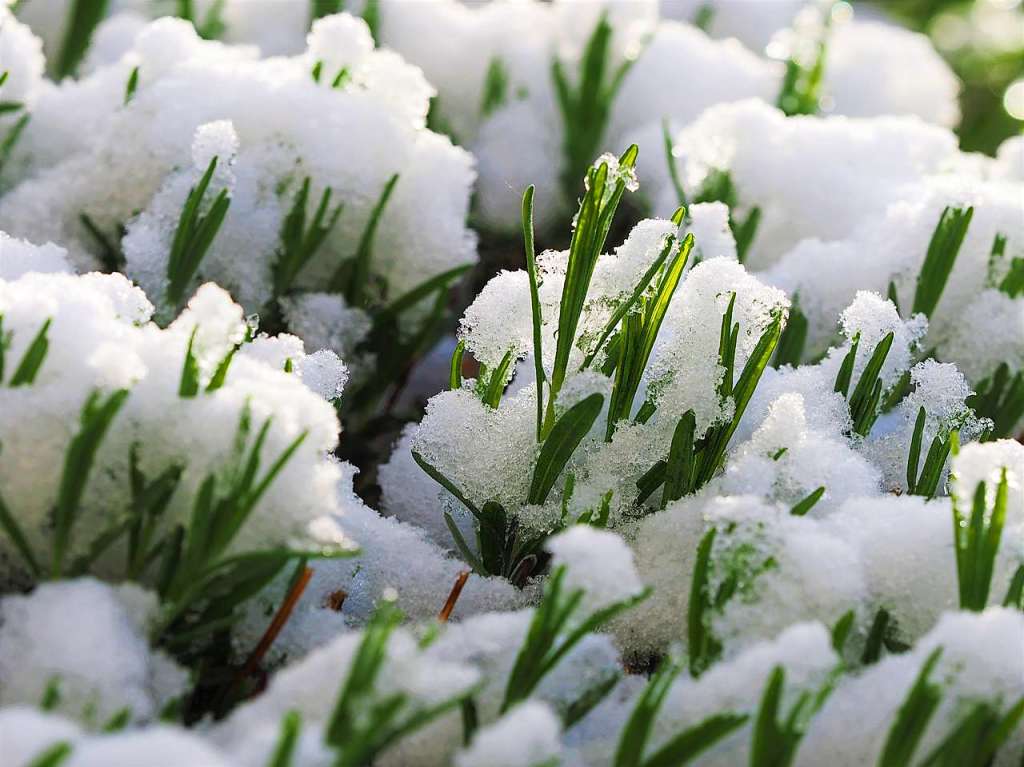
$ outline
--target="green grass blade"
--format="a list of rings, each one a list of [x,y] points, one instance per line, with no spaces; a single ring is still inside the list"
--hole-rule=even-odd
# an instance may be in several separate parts
[[[479,519],[480,515],[480,511],[463,493],[456,485],[433,466],[417,451],[413,450],[412,457],[421,469],[462,503],[473,515]]]
[[[109,0],[72,0],[69,10],[62,43],[56,58],[55,75],[57,80],[74,75],[90,44],[94,30],[105,17]]]
[[[449,390],[457,390],[462,388],[462,368],[465,349],[465,344],[464,340],[459,340],[454,350],[451,358],[449,376]]]
[[[577,403],[562,415],[555,423],[544,443],[535,465],[528,498],[529,504],[543,504],[552,487],[582,440],[589,432],[601,411],[604,399],[601,394],[594,393]]]
[[[34,576],[38,576],[41,570],[24,533],[13,514],[0,495],[0,525],[28,566],[30,571]]]
[[[129,393],[127,389],[114,391],[104,400],[98,392],[94,392],[87,400],[81,412],[79,432],[72,439],[67,449],[54,514],[54,527],[52,573],[54,577],[60,577],[63,571],[64,560],[71,541],[71,533],[79,511],[80,502],[99,447],[113,420],[123,405]]]
[[[269,761],[266,767],[291,767],[295,753],[302,722],[300,711],[294,709],[289,711],[282,717],[279,737]]]
[[[387,180],[377,201],[374,206],[361,236],[353,261],[347,284],[342,284],[341,271],[337,272],[330,285],[332,291],[344,292],[347,303],[351,306],[362,306],[366,297],[375,236],[381,218],[399,178],[399,174],[395,173]]]
[[[651,678],[639,697],[621,731],[613,765],[617,767],[639,767],[646,764],[642,759],[657,715],[673,682],[680,672],[682,667],[667,658]]]
[[[132,70],[127,81],[123,98],[123,104],[126,105],[132,100],[137,89],[139,77],[139,66],[136,65]]]
[[[921,406],[917,415],[907,462],[906,476],[908,493],[914,494],[917,483],[920,452],[923,439],[923,434],[926,418],[926,412],[923,406]]]
[[[799,308],[796,296],[794,298],[787,321],[780,338],[772,364],[776,369],[785,365],[797,366],[801,362],[806,344],[809,325],[806,315]]]
[[[53,319],[47,318],[27,348],[8,385],[12,388],[24,385],[32,385],[47,355],[49,345],[47,334]]]
[[[926,728],[941,701],[942,693],[940,686],[927,681],[941,654],[942,648],[936,648],[927,658],[913,685],[905,698],[889,731],[879,762],[877,767],[905,767],[909,765]]]
[[[744,715],[725,713],[711,716],[700,723],[672,737],[669,741],[643,762],[643,767],[674,767],[691,763],[697,757],[720,741],[734,732],[749,719]]]
[[[690,491],[694,469],[694,441],[696,424],[694,410],[688,410],[680,419],[674,431],[666,466],[666,476],[661,504],[661,508],[665,508],[669,502],[676,500]]]
[[[922,313],[931,318],[938,304],[954,265],[972,218],[974,209],[970,207],[965,209],[947,206],[943,211],[930,240],[925,258],[919,274],[911,314]]]
[[[665,157],[672,185],[675,192],[675,196],[678,206],[687,206],[687,198],[679,174],[678,168],[675,161],[673,142],[670,132],[669,122],[667,118],[662,119],[662,134]]]
[[[543,352],[542,335],[543,319],[539,296],[539,279],[534,240],[533,210],[535,187],[531,184],[524,193],[522,205],[522,223],[524,246],[531,298],[532,329],[534,366],[537,391],[536,396],[537,417],[536,422],[536,441],[541,441],[544,412],[544,384],[546,379],[543,363]]]
[[[482,118],[486,118],[506,103],[508,99],[509,76],[506,68],[501,58],[493,55],[489,63],[485,74],[479,113]]]
[[[61,741],[50,746],[43,751],[31,761],[27,763],[26,767],[58,767],[66,761],[72,752],[72,745],[66,741]]]
[[[789,509],[792,516],[804,516],[814,507],[824,494],[826,490],[825,486],[820,486]]]
[[[690,672],[693,677],[699,676],[714,660],[713,645],[709,624],[710,618],[708,614],[710,609],[709,580],[710,557],[716,533],[715,528],[711,528],[703,536],[698,547],[690,593],[687,620],[687,630]]]

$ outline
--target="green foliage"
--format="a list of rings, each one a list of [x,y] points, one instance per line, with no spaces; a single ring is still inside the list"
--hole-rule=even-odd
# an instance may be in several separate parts
[[[711,527],[704,535],[699,543],[689,598],[687,621],[687,632],[690,674],[696,677],[703,673],[721,653],[721,645],[713,635],[711,629],[711,611],[714,605],[709,576],[710,570],[710,558],[717,530]]]
[[[913,314],[922,313],[931,318],[937,306],[954,265],[973,215],[973,206],[965,209],[947,206],[943,211],[930,239],[926,255],[919,274],[912,309]]]
[[[853,628],[857,616],[853,610],[849,610],[840,617],[832,628],[831,635],[833,648],[838,655],[842,656],[847,641]]]
[[[1024,293],[1024,258],[1014,257],[1007,272],[999,284],[999,290],[1012,298],[1014,298]]]
[[[852,422],[852,432],[861,436],[867,436],[878,417],[883,385],[880,376],[881,371],[894,339],[894,332],[889,332],[875,347],[851,395],[849,391],[859,345],[859,333],[853,337],[850,348],[841,365],[834,386],[834,391],[840,393],[848,400]]]
[[[861,657],[861,663],[866,666],[878,662],[881,658],[883,649],[890,653],[901,653],[910,649],[909,645],[903,643],[896,637],[897,627],[896,621],[885,608],[879,608],[872,622]]]
[[[747,720],[747,716],[728,713],[716,714],[689,728],[675,734],[652,753],[645,757],[656,718],[663,705],[666,696],[673,682],[681,670],[681,665],[667,659],[653,676],[639,697],[620,735],[613,765],[617,767],[674,767],[690,763],[698,756],[743,725]]]
[[[457,390],[462,388],[462,367],[465,349],[465,344],[464,340],[459,340],[453,352],[450,364],[449,381],[449,390]]]
[[[815,44],[816,48],[813,60],[807,64],[795,55],[789,57],[786,62],[785,72],[779,94],[776,100],[776,106],[788,116],[817,114],[820,109],[826,57],[828,28],[827,23],[821,38]]]
[[[177,0],[177,8],[176,15],[191,22],[200,36],[205,39],[210,40],[217,39],[227,30],[222,18],[225,0],[212,0],[201,22],[195,13],[194,0]]]
[[[695,415],[692,409],[684,413],[674,430],[667,461],[661,508],[665,508],[669,502],[683,496],[692,485],[695,465],[694,439],[695,435]]]
[[[429,706],[418,705],[404,692],[394,692],[382,697],[376,689],[377,680],[387,660],[388,643],[392,633],[401,621],[402,615],[393,604],[385,602],[377,610],[364,630],[361,642],[354,656],[325,730],[326,743],[337,750],[334,767],[360,767],[374,762],[378,754],[395,742],[428,724],[439,716],[461,705],[467,694],[454,696]]]
[[[666,313],[682,274],[688,256],[693,246],[693,236],[688,234],[673,257],[664,268],[650,297],[634,292],[635,299],[628,302],[629,306],[639,305],[639,311],[625,312],[621,318],[619,352],[616,365],[609,407],[605,439],[611,441],[617,422],[630,416],[634,399]],[[674,250],[674,238],[670,237],[662,252],[662,259]],[[643,282],[652,279],[645,275]]]
[[[909,765],[920,741],[941,700],[942,694],[941,688],[928,679],[942,652],[942,648],[936,648],[928,657],[899,709],[887,736],[879,762],[877,767],[905,767]]]
[[[1014,428],[1024,416],[1024,371],[1018,371],[1011,376],[1008,364],[1002,361],[994,373],[976,386],[976,393],[971,395],[965,402],[979,417],[988,418],[993,422],[993,427],[984,439],[995,439],[1012,437]]]
[[[80,504],[98,449],[112,422],[127,398],[129,391],[121,389],[104,398],[99,392],[93,392],[86,401],[81,413],[79,431],[72,439],[67,450],[57,499],[54,509],[53,548],[51,562],[51,576],[57,579],[62,575],[74,525],[80,511]]]
[[[638,282],[628,299],[618,305],[606,324],[598,340],[581,364],[580,371],[589,368],[598,354],[622,323],[623,319],[640,304],[642,312],[646,310],[648,304],[657,303],[659,297],[666,291],[674,291],[678,278],[673,279],[673,274],[683,268],[693,245],[692,235],[688,235],[677,249],[677,239],[673,236],[668,237],[658,256]],[[654,279],[661,272],[661,278],[655,288],[653,296],[648,297],[649,289]],[[618,367],[618,358],[609,352],[609,363]],[[673,260],[666,269],[665,265],[671,256]],[[621,339],[615,351],[619,351],[622,344]],[[607,367],[604,372],[610,376],[610,371]]]
[[[383,212],[399,179],[399,174],[395,173],[387,180],[371,212],[363,231],[354,256],[341,264],[329,283],[331,291],[343,293],[349,306],[362,306],[367,298],[374,239]]]
[[[345,0],[310,0],[310,22],[314,21],[320,18],[342,12],[345,8]]]
[[[442,336],[447,315],[448,295],[453,283],[470,269],[470,265],[462,265],[433,276],[406,292],[383,307],[367,304],[362,307],[369,313],[372,321],[370,332],[360,350],[371,350],[375,355],[375,364],[372,374],[366,379],[346,389],[343,405],[348,415],[364,412],[386,392],[400,387],[412,364]],[[411,331],[406,328],[412,324],[405,320],[407,313],[427,300],[431,308]]]
[[[804,516],[812,509],[825,493],[826,489],[824,486],[820,486],[790,508],[790,514],[794,516]]]
[[[535,187],[531,184],[524,193],[522,207],[522,223],[524,246],[530,290],[533,339],[533,353],[537,393],[536,398],[537,415],[536,422],[536,436],[539,443],[542,438],[544,411],[544,385],[546,378],[543,363],[542,328],[543,320],[539,296],[539,277],[534,244],[533,203]]]
[[[1015,571],[1003,602],[1003,606],[1008,607],[1014,607],[1020,610],[1024,610],[1024,565],[1020,565]]]
[[[136,65],[132,70],[126,83],[123,102],[126,106],[132,99],[137,89],[139,77],[139,66]]]
[[[510,377],[510,370],[513,360],[513,353],[508,351],[493,371],[486,371],[485,366],[481,365],[480,370],[480,376],[477,382],[478,392],[484,404],[493,409],[498,409],[506,384]]]
[[[588,688],[562,712],[563,729],[567,730],[582,719],[602,702],[614,689],[622,679],[622,673],[614,672],[609,674]]]
[[[996,488],[992,509],[988,510],[987,482],[979,482],[975,489],[969,518],[965,516],[961,508],[962,499],[954,495],[952,501],[953,528],[959,589],[960,607],[965,610],[982,611],[987,605],[995,563],[1005,521],[1008,498],[1008,480],[1005,467]]]
[[[599,154],[614,100],[632,61],[626,60],[612,71],[610,64],[613,30],[603,12],[584,49],[575,88],[566,73],[563,63],[556,58],[552,64],[552,76],[564,127],[562,184],[565,197],[572,200],[578,193],[578,179],[584,175],[593,157]]]
[[[921,767],[987,767],[992,764],[998,750],[1013,734],[1024,716],[1024,698],[1020,698],[1003,716],[990,704],[983,702],[974,704],[945,739],[920,763]]]
[[[907,489],[909,494],[922,496],[928,499],[934,498],[938,490],[938,484],[952,445],[952,435],[939,433],[934,436],[919,475],[918,469],[926,419],[926,410],[921,406],[917,416],[908,456],[907,469]]]
[[[596,263],[601,254],[616,209],[626,188],[626,175],[632,172],[637,159],[637,148],[634,144],[620,157],[615,177],[610,180],[607,162],[587,171],[586,193],[581,201],[571,242],[560,304],[556,350],[541,436],[546,436],[553,425],[557,397],[566,376],[571,352]]]
[[[0,173],[3,169],[15,147],[30,119],[30,115],[26,112],[14,123],[0,139]]]
[[[57,80],[74,75],[90,44],[93,32],[106,15],[109,0],[72,0],[68,12],[63,39],[55,60],[54,71]]]
[[[27,767],[58,767],[66,761],[72,752],[72,747],[70,743],[66,741],[60,741],[46,748],[27,765]]]
[[[80,213],[79,220],[86,232],[95,243],[98,250],[97,255],[107,272],[113,272],[122,271],[125,265],[125,257],[121,248],[120,243],[126,232],[125,228],[122,223],[117,226],[115,235],[112,239],[98,226],[88,214]]]
[[[589,615],[577,615],[584,595],[583,589],[574,589],[567,592],[563,587],[566,571],[563,565],[552,572],[545,585],[543,598],[534,612],[526,638],[519,650],[507,683],[501,708],[503,712],[530,696],[540,683],[586,635],[595,631],[612,619],[649,596],[650,591],[646,590],[631,598],[608,605]]]
[[[662,128],[663,146],[667,165],[671,182],[675,193],[676,201],[679,206],[687,206],[687,197],[679,175],[678,167],[675,161],[674,146],[670,131],[669,121],[666,117],[662,122]]]
[[[186,289],[196,273],[219,230],[230,206],[230,197],[227,189],[223,189],[215,195],[206,212],[202,213],[200,209],[216,168],[219,158],[213,157],[198,184],[191,188],[183,207],[171,246],[167,269],[168,284],[165,293],[165,302],[175,307],[181,303]]]
[[[275,297],[287,293],[300,271],[308,264],[334,227],[343,209],[340,203],[331,210],[332,190],[328,187],[324,189],[312,218],[307,227],[306,220],[311,178],[306,176],[283,223],[280,235],[281,245],[273,269]]]
[[[601,411],[603,406],[603,396],[596,393],[588,396],[567,410],[555,423],[543,444],[535,465],[527,502],[531,504],[543,504],[555,482],[581,441],[589,432]]]
[[[486,118],[507,102],[509,82],[508,72],[501,58],[495,55],[490,61],[485,75],[480,108],[480,116]]]
[[[28,385],[33,383],[46,357],[49,346],[47,334],[53,320],[48,318],[43,323],[24,353],[8,384],[11,388]],[[0,338],[0,356],[9,343],[4,339]],[[2,379],[3,367],[2,359],[0,362],[0,379]],[[2,335],[2,325],[0,325],[0,335]]]
[[[417,464],[433,479],[452,494],[474,517],[476,525],[478,556],[467,542],[449,513],[445,512],[445,521],[462,556],[475,572],[482,575],[499,575],[515,581],[517,573],[536,562],[536,553],[543,542],[544,536],[523,537],[514,519],[509,519],[503,507],[494,501],[489,501],[479,507],[467,498],[458,486],[426,460],[421,454],[414,450],[412,455]]]
[[[712,424],[695,442],[693,448],[692,468],[687,471],[679,470],[678,476],[690,478],[685,482],[675,482],[670,490],[663,497],[664,503],[695,492],[708,483],[720,468],[730,440],[738,425],[767,365],[781,338],[782,316],[777,314],[759,339],[734,385],[735,353],[740,331],[739,324],[732,322],[735,298],[733,294],[722,320],[719,353],[719,362],[725,370],[719,389],[719,395],[723,402],[730,397],[733,401],[733,415],[729,421]],[[637,503],[643,503],[665,480],[668,469],[668,460],[657,461],[637,483],[639,493]],[[691,460],[679,444],[676,451],[677,460]]]
[[[817,712],[832,688],[828,687],[816,697],[807,691],[801,693],[784,719],[780,719],[782,697],[785,680],[785,672],[783,666],[775,666],[770,675],[761,699],[759,709],[753,728],[750,767],[787,767],[792,764],[811,717]]]
[[[282,717],[281,724],[281,731],[273,753],[266,767],[291,767],[295,753],[302,724],[301,714],[296,710],[291,710]]]
[[[738,194],[729,172],[713,168],[707,175],[700,189],[694,199],[694,203],[721,202],[729,207],[729,225],[736,243],[738,262],[743,263],[757,230],[761,215],[760,207],[752,207],[742,221],[736,218],[735,213],[738,203]]]
[[[799,309],[798,296],[794,296],[787,321],[780,338],[772,363],[773,367],[778,368],[786,365],[797,366],[801,362],[806,344],[809,325],[806,315]]]

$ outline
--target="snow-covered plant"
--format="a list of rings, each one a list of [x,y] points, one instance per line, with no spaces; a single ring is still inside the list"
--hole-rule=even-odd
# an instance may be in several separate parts
[[[635,185],[632,170],[638,152],[633,146],[619,158],[604,156],[590,169],[568,252],[533,253],[531,188],[524,197],[523,216],[528,268],[525,272],[499,274],[466,312],[452,371],[452,390],[431,400],[423,423],[402,443],[418,464],[473,516],[479,545],[469,546],[456,519],[463,513],[457,505],[442,512],[460,551],[478,572],[504,575],[517,583],[538,567],[538,550],[546,536],[576,520],[614,528],[626,517],[643,513],[644,500],[670,476],[662,503],[702,487],[713,477],[781,333],[785,304],[780,293],[756,284],[733,260],[710,258],[723,243],[720,235],[705,243],[708,258],[682,279],[695,239],[681,232],[685,212],[678,210],[671,221],[643,221],[614,255],[601,254],[614,212],[626,189]],[[692,212],[693,228],[722,229],[721,206],[695,206]],[[459,361],[464,348],[481,364],[477,379],[462,380]],[[513,374],[526,379],[502,394]],[[665,461],[645,463],[644,456],[668,455]]]
[[[815,111],[847,115],[912,114],[949,128],[958,121],[957,80],[924,37],[878,21],[852,20],[848,4],[808,6],[798,15],[799,3],[776,3],[783,9],[759,34],[778,32],[763,58],[766,40],[740,36],[751,50],[733,40],[715,40],[691,24],[698,14],[685,3],[632,2],[561,0],[554,3],[498,1],[473,6],[450,0],[411,4],[402,0],[376,0],[352,5],[369,21],[377,40],[420,67],[437,90],[430,121],[479,157],[481,176],[476,203],[479,220],[489,229],[513,232],[519,215],[515,191],[531,183],[538,188],[539,228],[546,231],[567,211],[578,192],[577,184],[591,158],[608,147],[623,144],[631,133],[668,122],[679,129],[711,105],[751,97],[786,107],[789,113]],[[343,9],[341,4],[291,3],[286,6],[249,0],[225,0],[200,7],[119,2],[120,13],[97,29],[91,59],[109,63],[120,55],[148,16],[170,12],[191,20],[203,36],[258,46],[264,55],[296,55],[303,50],[306,31],[321,15]],[[58,16],[41,0],[28,0],[21,14],[55,46],[61,34],[45,16]],[[706,4],[712,33],[734,32],[735,9]],[[912,88],[901,88],[904,66],[919,73]]]
[[[162,19],[140,29],[122,55],[81,79],[48,86],[33,101],[28,122],[10,156],[0,227],[17,237],[61,243],[77,270],[123,271],[146,291],[162,324],[171,321],[200,282],[213,279],[271,331],[288,329],[313,348],[331,349],[346,359],[354,372],[346,407],[364,407],[388,392],[440,332],[450,285],[476,261],[475,235],[464,227],[474,170],[471,156],[423,127],[432,90],[419,71],[388,51],[375,51],[366,23],[345,14],[317,20],[303,52],[289,59],[257,59],[254,49],[203,41],[185,21]],[[73,111],[88,130],[69,130],[67,114]]]
[[[253,336],[240,307],[215,285],[201,286],[184,311],[164,330],[151,323],[152,304],[122,276],[29,273],[0,282],[0,422],[2,426],[0,517],[3,588],[90,573],[110,580],[139,582],[156,593],[161,607],[148,626],[151,638],[184,659],[239,617],[238,606],[299,558],[345,555],[354,547],[334,519],[342,507],[334,488],[343,474],[325,454],[337,444],[338,421],[328,397],[338,397],[347,372],[331,351],[306,356],[297,338]],[[7,277],[8,253],[32,247],[6,238],[0,241],[0,262]]]
[[[816,358],[833,341],[835,317],[861,289],[888,295],[906,318],[922,313],[930,322],[918,357],[956,363],[976,392],[970,404],[993,421],[993,435],[1009,437],[1024,413],[1024,335],[1019,331],[1024,310],[1018,277],[1024,244],[1019,217],[1020,179],[1012,176],[1012,160],[979,160],[957,151],[953,134],[912,121],[881,118],[861,121],[810,117],[790,118],[762,104],[750,102],[713,108],[673,138],[667,169],[654,169],[656,209],[672,210],[682,192],[701,199],[708,185],[727,189],[718,196],[730,205],[730,218],[745,223],[757,214],[754,232],[744,232],[744,260],[765,281],[783,288],[793,299],[797,333],[785,341],[776,365]],[[801,167],[801,185],[782,183],[785,167]],[[844,156],[845,162],[807,162],[817,153]],[[818,193],[823,189],[842,190],[841,195]],[[821,279],[823,264],[828,266],[829,279]],[[800,146],[800,156],[788,152]]]

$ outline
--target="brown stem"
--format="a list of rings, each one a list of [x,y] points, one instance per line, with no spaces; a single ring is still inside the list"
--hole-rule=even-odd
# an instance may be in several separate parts
[[[451,590],[444,606],[437,617],[440,622],[447,622],[464,587],[470,574],[470,570],[464,570],[459,573]]]

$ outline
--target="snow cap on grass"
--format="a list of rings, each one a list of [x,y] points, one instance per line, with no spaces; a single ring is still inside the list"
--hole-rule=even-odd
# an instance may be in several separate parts
[[[952,547],[950,499],[940,498],[928,501],[919,496],[885,494],[849,499],[827,521],[833,533],[856,549],[868,592],[866,616],[872,616],[879,607],[884,607],[891,616],[896,637],[907,644],[913,643],[932,628],[942,613],[957,606],[957,585],[955,556]]]
[[[584,593],[581,605],[581,614],[589,615],[615,603],[624,601],[639,594],[643,587],[635,569],[632,552],[618,534],[596,529],[588,525],[574,525],[563,532],[548,539],[545,546],[552,555],[552,567],[566,566],[566,574],[564,584],[567,590],[581,589]]]
[[[159,613],[156,596],[128,583],[115,589],[90,578],[41,584],[28,596],[10,595],[0,600],[0,706],[39,705],[52,684],[57,690],[56,710],[80,721],[87,727],[100,729],[111,719],[125,711],[133,723],[156,720],[164,706],[185,693],[189,675],[159,650],[151,649],[147,636]]]
[[[254,508],[235,546],[292,545],[315,537],[310,524],[328,518],[339,509],[334,487],[342,473],[324,454],[337,444],[339,426],[333,407],[303,384],[298,375],[243,353],[234,355],[221,388],[207,390],[220,362],[246,331],[241,309],[217,286],[203,286],[181,317],[164,331],[148,322],[153,306],[121,275],[28,274],[13,282],[0,281],[0,313],[11,339],[7,359],[20,360],[46,321],[48,349],[32,385],[0,388],[0,430],[5,435],[0,474],[5,503],[17,517],[37,558],[50,553],[53,532],[50,512],[57,497],[65,453],[78,425],[83,404],[95,390],[107,397],[113,389],[128,388],[129,394],[101,443],[79,510],[68,561],[84,552],[93,538],[131,505],[131,456],[135,453],[138,468],[150,481],[174,465],[182,467],[182,476],[165,514],[166,523],[188,520],[198,487],[211,471],[225,471],[235,458],[234,436],[246,411],[252,424],[247,449],[253,445],[256,431],[270,419],[260,458],[261,476],[302,434],[306,434]],[[184,358],[191,337],[199,369],[199,390],[194,397],[180,394]],[[122,560],[108,553],[96,563],[99,572],[121,573]],[[5,553],[4,576],[20,561],[5,535],[0,542]],[[294,360],[301,372],[305,357]]]
[[[878,470],[851,448],[838,432],[821,432],[807,427],[804,398],[798,392],[783,394],[770,406],[767,416],[749,442],[738,445],[728,460],[725,474],[719,486],[722,492],[735,495],[752,494],[792,507],[820,487],[826,490],[810,512],[813,517],[827,514],[848,498],[876,493],[881,482]]]
[[[560,739],[561,723],[549,706],[539,702],[527,701],[515,707],[494,723],[477,731],[468,747],[457,755],[455,761],[456,767],[533,767],[558,760],[562,752]]]
[[[937,173],[955,164],[959,156],[955,137],[951,132],[910,118],[882,117],[870,119],[802,117],[786,118],[782,112],[760,101],[748,100],[709,108],[672,138],[680,180],[687,194],[694,197],[713,171],[729,172],[737,194],[737,213],[744,215],[755,206],[761,207],[761,219],[746,262],[755,268],[765,268],[802,239],[815,236],[824,241],[841,239],[850,235],[859,224],[884,213],[888,205],[902,196],[904,187],[927,173]],[[658,214],[667,215],[679,204],[667,173],[647,175],[653,185],[647,192]],[[799,168],[800,184],[792,183],[794,169]]]
[[[653,744],[662,745],[673,735],[714,715],[723,713],[748,714],[752,718],[705,754],[701,763],[718,767],[750,763],[749,751],[756,713],[771,672],[780,665],[786,674],[779,711],[789,712],[802,694],[816,695],[829,684],[831,673],[840,661],[832,648],[828,630],[820,623],[795,623],[778,634],[753,645],[732,659],[719,662],[696,680],[684,675],[673,684],[655,722]]]
[[[276,727],[287,712],[295,709],[302,715],[304,729],[322,733],[328,724],[363,637],[360,632],[350,632],[340,636],[277,673],[262,695],[240,706],[211,732],[211,740],[228,752],[244,747],[250,732],[263,728]],[[480,680],[479,672],[464,662],[442,660],[428,649],[424,650],[408,630],[399,627],[388,638],[385,651],[386,656],[369,699],[360,705],[371,706],[398,694],[407,698],[407,713],[432,706],[465,693]],[[416,758],[425,764],[441,762],[453,749],[457,738],[446,718],[442,718],[420,733],[416,743],[421,750]]]
[[[213,279],[250,312],[266,313],[280,291],[273,270],[281,254],[281,227],[308,175],[307,226],[324,191],[332,190],[329,214],[341,203],[344,207],[336,224],[289,287],[292,292],[322,291],[345,260],[353,257],[387,181],[396,173],[399,177],[381,214],[370,258],[367,300],[387,303],[433,276],[476,260],[476,237],[464,225],[475,172],[470,154],[422,127],[431,91],[418,70],[387,51],[361,52],[338,88],[329,87],[336,73],[324,74],[319,84],[309,75],[314,63],[329,54],[320,48],[288,59],[254,59],[253,52],[199,39],[190,23],[163,18],[142,29],[122,59],[81,79],[50,88],[45,104],[35,111],[15,154],[32,160],[3,201],[0,228],[37,241],[54,240],[68,249],[69,259],[79,270],[95,269],[106,252],[95,232],[125,254],[125,271],[143,287],[166,319],[179,307],[164,306],[169,253],[185,198],[215,155],[219,163],[200,211],[223,189],[230,190],[230,207],[190,286]],[[317,22],[312,43],[356,56],[351,46],[334,49],[332,41],[369,38],[364,21],[338,15]],[[89,142],[60,133],[68,113],[81,114]],[[125,82],[136,64],[141,74],[132,100],[123,105]],[[309,302],[301,313],[308,314],[322,305]],[[334,324],[336,310],[319,323]],[[343,358],[350,348],[333,347]]]
[[[1024,618],[1019,611],[993,606],[982,613],[946,613],[932,631],[909,652],[886,657],[857,676],[845,676],[813,720],[797,754],[796,763],[800,767],[830,764],[845,767],[877,763],[895,718],[927,657],[939,646],[943,650],[929,679],[943,693],[940,702],[927,727],[915,753],[922,756],[928,754],[948,737],[973,705],[985,702],[1002,715],[1021,698],[1024,675],[1024,655],[1019,651],[1024,639]]]

